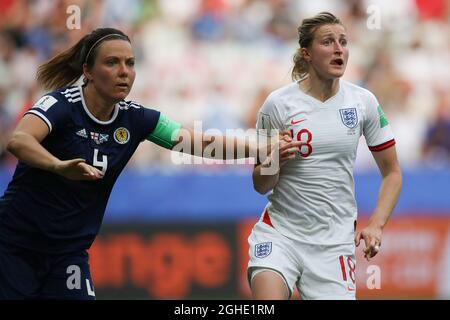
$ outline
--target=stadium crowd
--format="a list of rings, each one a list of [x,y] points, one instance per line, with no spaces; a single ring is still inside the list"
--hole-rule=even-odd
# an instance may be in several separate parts
[[[446,66],[450,58],[450,0],[400,0],[394,1],[372,0],[297,1],[293,0],[99,0],[0,0],[0,161],[4,166],[15,162],[4,149],[9,133],[22,115],[44,91],[35,83],[35,72],[42,62],[73,44],[84,34],[97,27],[112,26],[121,29],[133,39],[137,61],[137,78],[130,97],[157,109],[186,126],[194,127],[194,121],[201,120],[203,129],[215,128],[225,133],[225,129],[254,128],[257,111],[269,92],[291,81],[290,74],[292,57],[298,45],[296,29],[303,18],[324,10],[330,11],[339,16],[347,27],[351,55],[345,78],[368,88],[377,96],[394,130],[400,161],[405,169],[421,166],[436,167],[450,166],[450,69]],[[132,165],[138,168],[157,168],[167,170],[177,170],[170,160],[170,151],[156,151],[157,146],[145,142],[132,159]],[[362,140],[356,164],[356,170],[369,170],[376,166]],[[80,28],[71,29],[67,22],[74,14],[73,5],[80,9]]]

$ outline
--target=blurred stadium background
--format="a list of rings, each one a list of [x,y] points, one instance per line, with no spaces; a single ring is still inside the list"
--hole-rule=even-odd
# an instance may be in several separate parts
[[[398,206],[385,230],[381,254],[368,263],[363,259],[359,248],[357,270],[358,298],[450,299],[450,67],[450,0],[327,0],[304,1],[274,0],[70,0],[0,0],[0,192],[4,191],[14,169],[15,159],[5,151],[5,144],[11,131],[21,116],[43,92],[35,83],[35,73],[40,63],[69,46],[95,27],[108,26],[120,28],[131,36],[137,58],[137,78],[130,98],[161,111],[191,128],[194,120],[203,120],[203,129],[254,128],[256,112],[270,91],[290,82],[291,60],[297,45],[296,29],[303,18],[324,10],[331,11],[341,18],[347,27],[350,41],[350,61],[344,78],[372,90],[380,101],[396,135],[397,147],[404,172],[404,189]],[[143,143],[114,188],[101,233],[90,252],[94,280],[98,299],[221,299],[250,297],[245,275],[247,259],[247,236],[266,203],[265,198],[252,190],[251,165],[172,165],[170,152],[148,143]],[[375,164],[362,139],[355,168],[356,189],[361,227],[374,208],[380,180]],[[81,29],[68,30],[66,23],[72,12],[66,9],[74,4],[81,9]],[[372,267],[378,266],[381,273],[381,289],[368,289]],[[379,17],[379,26],[372,24]]]

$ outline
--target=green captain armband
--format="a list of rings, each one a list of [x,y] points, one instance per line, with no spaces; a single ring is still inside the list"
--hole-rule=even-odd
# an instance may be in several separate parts
[[[171,120],[161,113],[159,120],[155,128],[152,133],[148,135],[146,139],[158,145],[168,149],[172,149],[176,141],[172,140],[172,137],[176,138],[181,128],[181,124],[178,123]]]

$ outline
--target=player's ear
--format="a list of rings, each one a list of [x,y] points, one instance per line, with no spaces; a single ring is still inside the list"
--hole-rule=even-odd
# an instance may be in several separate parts
[[[305,61],[310,62],[311,60],[311,56],[308,50],[306,49],[308,48],[299,48],[299,54]]]
[[[85,77],[88,81],[92,81],[93,79],[92,73],[91,75],[88,65],[86,64],[88,63],[84,63],[83,66],[83,73]]]

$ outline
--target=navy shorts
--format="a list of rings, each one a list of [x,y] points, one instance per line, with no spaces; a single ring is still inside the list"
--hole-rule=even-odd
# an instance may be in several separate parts
[[[52,255],[34,252],[13,246],[0,242],[0,300],[44,299],[54,299],[95,300],[95,295],[89,267],[88,254],[86,251],[63,255]]]

